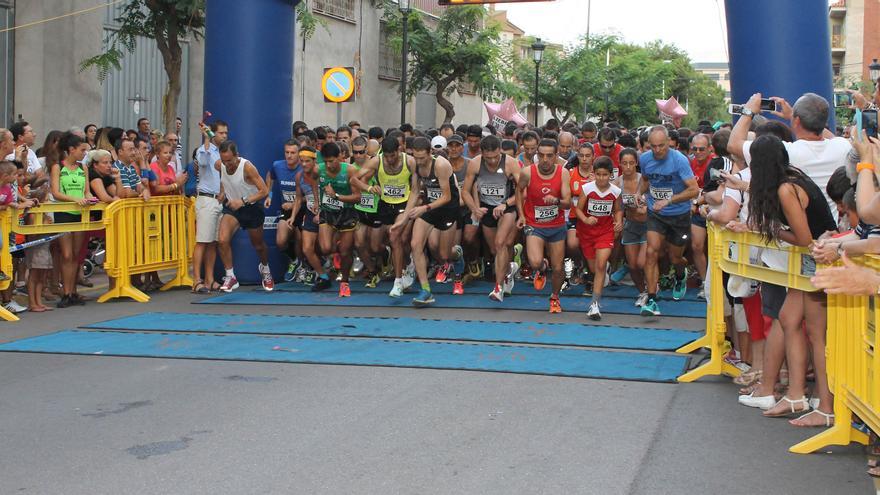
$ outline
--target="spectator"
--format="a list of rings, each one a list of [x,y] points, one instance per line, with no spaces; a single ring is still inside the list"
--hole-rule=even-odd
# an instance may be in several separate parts
[[[46,242],[29,248],[25,251],[28,274],[27,285],[29,301],[28,310],[32,312],[44,312],[52,309],[43,304],[43,292],[50,273],[53,267],[53,260],[50,251],[50,244]],[[48,185],[44,179],[40,179],[41,185],[34,184],[31,190],[31,196],[37,204],[46,202],[48,198]],[[42,215],[42,224],[47,225],[52,223],[52,218],[50,214],[43,213],[37,214],[31,213],[26,215],[26,224],[30,225],[36,223],[37,215]],[[48,236],[46,235],[32,235],[27,237],[27,241],[36,241]]]
[[[95,149],[97,145],[96,135],[98,130],[97,126],[94,124],[88,124],[84,127],[83,131],[86,137],[86,141],[89,145],[91,149]]]
[[[135,147],[134,142],[128,140],[119,139],[114,146],[117,158],[113,164],[114,168],[118,170],[120,175],[122,185],[122,189],[115,191],[120,198],[132,198],[142,196],[145,188],[143,187],[139,173],[135,164]]]
[[[12,139],[15,144],[15,151],[4,156],[7,161],[18,160],[26,165],[28,174],[43,175],[43,170],[39,160],[33,148],[36,136],[31,126],[25,121],[18,121],[11,126],[9,130],[12,135]]]
[[[108,204],[120,199],[120,194],[124,189],[120,172],[117,168],[113,166],[113,160],[111,154],[107,151],[101,149],[90,151],[86,157],[86,162],[88,173],[90,191],[102,202]]]
[[[138,119],[137,124],[137,137],[141,139],[149,145],[151,141],[151,128],[149,119],[143,117]]]
[[[196,243],[193,255],[194,292],[203,293],[220,290],[220,284],[215,282],[214,274],[217,252],[217,245],[222,208],[219,198],[220,190],[220,172],[215,168],[215,164],[220,161],[219,146],[228,139],[228,125],[220,120],[216,120],[209,126],[214,136],[209,138],[208,127],[203,123],[199,123],[203,138],[203,145],[199,147],[195,158],[198,169],[198,176],[196,204]],[[308,130],[300,125],[299,129]],[[204,281],[201,277],[204,272]]]

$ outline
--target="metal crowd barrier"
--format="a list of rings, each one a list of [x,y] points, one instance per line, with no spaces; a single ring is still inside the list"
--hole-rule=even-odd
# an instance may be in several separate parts
[[[868,444],[868,436],[852,426],[853,415],[858,416],[872,431],[880,432],[880,347],[878,297],[829,295],[827,305],[828,309],[826,351],[828,381],[834,400],[835,426],[790,448],[792,453],[809,453],[830,445],[847,445],[852,442]],[[739,375],[740,371],[722,360],[731,347],[725,338],[727,332],[723,313],[725,292],[722,280],[722,272],[751,279],[806,291],[817,291],[810,281],[813,263],[807,249],[791,246],[783,248],[767,244],[760,235],[752,232],[736,233],[709,223],[709,250],[710,292],[707,307],[706,334],[699,339],[678,349],[678,353],[689,353],[704,347],[710,350],[709,362],[677,378],[682,382],[691,382],[708,375],[727,375],[733,377]],[[770,268],[750,255],[754,249],[775,251],[777,259],[787,263],[788,269],[784,271]],[[880,271],[880,256],[864,256],[854,261]]]

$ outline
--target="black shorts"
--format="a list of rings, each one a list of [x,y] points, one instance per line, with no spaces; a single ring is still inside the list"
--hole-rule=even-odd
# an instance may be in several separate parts
[[[423,214],[420,218],[439,230],[445,231],[455,225],[459,215],[458,207],[452,207],[450,208],[439,208],[435,210],[431,210]]]
[[[58,224],[63,223],[80,223],[82,218],[81,214],[73,214],[66,212],[55,212],[53,215],[54,219],[54,223]]]
[[[487,212],[481,219],[480,224],[485,227],[492,228],[497,228],[498,223],[498,219],[494,218],[493,211],[495,207],[481,202],[480,207],[483,208],[487,208]],[[512,212],[514,213],[517,211],[515,206],[507,206],[504,211],[504,215]]]
[[[574,218],[568,218],[566,221],[567,229],[570,230],[576,230],[577,226],[578,219],[576,217]]]
[[[341,210],[333,211],[325,210],[321,210],[320,215],[320,224],[325,224],[330,226],[336,230],[342,232],[351,231],[356,228],[358,221],[357,211],[352,208],[342,208]]]
[[[377,212],[366,212],[359,210],[357,210],[359,222],[367,227],[372,228],[379,228],[383,226],[381,218]]]
[[[680,215],[670,216],[663,216],[649,210],[647,221],[647,230],[650,232],[655,232],[665,236],[667,242],[674,246],[681,247],[686,245],[690,237],[691,213],[689,212]]]
[[[760,291],[761,291],[762,311],[763,315],[767,316],[773,319],[777,319],[787,296],[787,288],[762,281]]]
[[[303,219],[305,215],[305,209],[301,208],[293,222],[293,227],[302,227]],[[292,210],[280,210],[279,221],[285,221],[291,219]]]
[[[231,216],[235,218],[243,229],[250,230],[264,227],[265,213],[261,207],[255,204],[251,204],[249,205],[245,205],[234,211],[226,207],[223,208],[223,214]]]
[[[380,200],[378,205],[377,212],[378,218],[382,225],[393,225],[400,214],[404,212],[407,203],[405,202],[397,204],[390,204]]]

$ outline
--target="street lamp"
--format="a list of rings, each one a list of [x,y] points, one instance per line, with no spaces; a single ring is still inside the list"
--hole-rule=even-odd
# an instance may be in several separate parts
[[[880,77],[880,63],[878,63],[878,59],[875,58],[871,64],[868,67],[871,81],[876,82]]]
[[[406,122],[407,84],[408,40],[408,20],[411,9],[411,0],[398,0],[398,6],[402,16],[403,27],[402,34],[402,58],[401,81],[400,89],[401,97],[401,107],[400,122],[402,126]]]
[[[533,52],[533,56],[535,64],[535,92],[534,96],[535,110],[535,127],[538,127],[538,118],[539,74],[539,68],[546,45],[542,42],[540,38],[537,38],[531,47]]]

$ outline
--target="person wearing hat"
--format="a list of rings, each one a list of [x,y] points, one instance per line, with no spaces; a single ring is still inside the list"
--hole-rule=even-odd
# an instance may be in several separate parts
[[[433,137],[431,141],[431,151],[434,156],[437,156],[441,154],[445,151],[447,144],[447,140],[442,136],[438,135]]]

